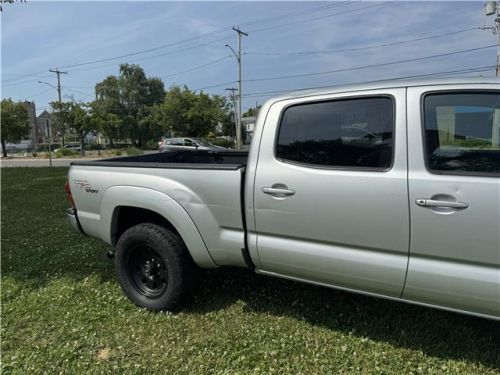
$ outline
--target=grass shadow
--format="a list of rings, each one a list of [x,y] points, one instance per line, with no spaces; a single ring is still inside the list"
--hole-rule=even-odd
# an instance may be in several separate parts
[[[404,303],[376,298],[280,279],[259,275],[241,269],[223,269],[217,270],[202,271],[195,296],[188,306],[187,311],[196,314],[204,314],[211,311],[224,309],[238,301],[243,301],[246,311],[289,317],[342,333],[384,342],[396,347],[422,351],[426,355],[443,359],[462,360],[478,363],[496,369],[500,368],[500,326],[498,322]]]

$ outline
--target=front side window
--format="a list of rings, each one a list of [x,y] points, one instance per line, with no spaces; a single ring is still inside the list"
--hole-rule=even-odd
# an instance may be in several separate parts
[[[426,95],[424,101],[425,155],[428,168],[432,171],[447,172],[500,173],[500,92],[472,92],[467,93],[443,93]]]
[[[291,106],[284,111],[280,126],[276,149],[276,157],[282,160],[321,166],[327,166],[345,168],[366,168],[382,170],[390,168],[392,161],[394,118],[394,107],[393,100],[388,97],[371,97],[367,98],[346,99],[325,102],[311,103]]]

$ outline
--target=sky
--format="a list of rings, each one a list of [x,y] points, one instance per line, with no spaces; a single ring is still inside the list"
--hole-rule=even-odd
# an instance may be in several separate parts
[[[276,92],[303,88],[454,71],[463,75],[493,75],[496,58],[495,37],[491,32],[472,28],[493,24],[493,17],[484,16],[483,1],[438,2],[376,1],[300,2],[143,2],[125,1],[103,2],[45,2],[28,0],[24,3],[4,4],[1,19],[1,98],[35,101],[39,114],[58,96],[55,89],[38,81],[56,85],[56,76],[47,70],[58,67],[69,74],[61,75],[63,100],[89,101],[93,99],[95,84],[110,75],[118,75],[120,63],[138,63],[144,68],[146,75],[160,77],[167,88],[175,84],[219,95],[227,95],[226,88],[237,87],[237,61],[226,43],[237,49],[237,37],[231,26],[238,26],[249,35],[242,37],[242,89],[244,110],[264,101]],[[472,72],[463,70],[484,67],[488,69]]]

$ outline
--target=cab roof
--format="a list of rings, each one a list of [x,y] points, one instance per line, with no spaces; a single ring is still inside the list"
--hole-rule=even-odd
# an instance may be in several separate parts
[[[397,88],[409,87],[426,86],[452,85],[461,84],[488,84],[497,85],[496,88],[500,89],[500,77],[491,77],[454,77],[440,78],[398,79],[371,81],[362,83],[349,84],[336,86],[327,86],[315,88],[297,90],[275,96],[269,100],[273,102],[297,97],[319,95],[344,92],[378,89]]]

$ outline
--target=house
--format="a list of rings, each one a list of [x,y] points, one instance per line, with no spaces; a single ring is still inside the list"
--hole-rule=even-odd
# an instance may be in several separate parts
[[[49,128],[51,125],[51,114],[45,110],[44,110],[40,115],[36,117],[36,121],[35,123],[37,131],[37,142],[38,144],[47,142],[49,135]]]
[[[246,144],[250,144],[251,142],[255,126],[256,118],[255,116],[249,116],[247,117],[242,117],[242,125],[244,129],[245,133],[243,139],[243,143]]]

